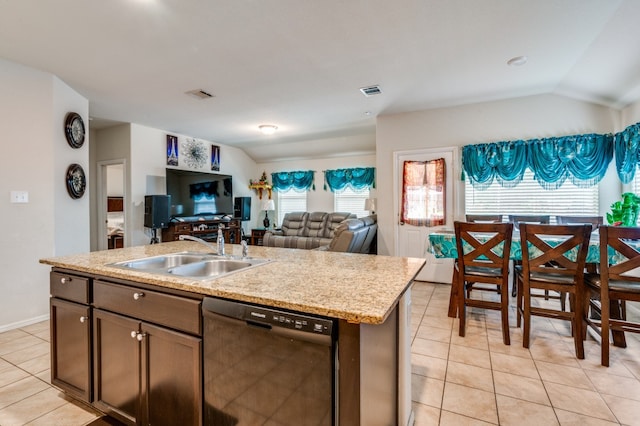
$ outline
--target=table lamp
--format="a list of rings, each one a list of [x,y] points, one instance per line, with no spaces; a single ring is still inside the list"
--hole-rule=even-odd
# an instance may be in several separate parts
[[[375,198],[367,198],[369,199],[365,199],[365,201],[364,210],[369,211],[373,214],[375,213],[377,199]]]
[[[265,217],[263,221],[263,226],[264,224],[265,229],[268,229],[270,225],[270,221],[268,217],[268,211],[274,211],[275,209],[275,204],[273,200],[271,199],[267,199],[269,200],[263,200],[262,202],[261,209],[265,211]]]

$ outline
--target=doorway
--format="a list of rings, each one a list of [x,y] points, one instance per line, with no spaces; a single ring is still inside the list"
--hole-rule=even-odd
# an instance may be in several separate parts
[[[127,201],[125,184],[126,180],[125,167],[126,163],[124,159],[114,160],[97,162],[99,170],[98,179],[98,249],[103,250],[121,248],[126,247],[128,239],[126,229]]]
[[[457,190],[457,177],[460,172],[458,162],[458,148],[454,147],[394,152],[394,208],[396,244],[395,250],[396,256],[426,258],[426,265],[415,279],[423,281],[450,283],[453,271],[453,259],[437,259],[431,254],[427,252],[428,234],[437,230],[448,229],[453,229],[454,214],[458,209]],[[415,226],[408,224],[403,224],[400,219],[400,207],[402,202],[403,166],[405,161],[429,161],[443,157],[445,161],[445,224],[440,226]]]

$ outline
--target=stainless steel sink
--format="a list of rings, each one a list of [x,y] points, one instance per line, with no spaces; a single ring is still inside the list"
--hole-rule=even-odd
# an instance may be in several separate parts
[[[235,272],[262,265],[272,261],[269,259],[261,259],[245,257],[224,256],[220,256],[212,254],[188,252],[182,252],[118,262],[107,265],[112,267],[129,270],[138,270],[144,272],[165,275],[171,275],[197,279],[201,279],[218,278]]]
[[[172,274],[181,276],[198,277],[209,277],[218,276],[242,269],[252,266],[252,263],[238,260],[228,260],[209,260],[185,265],[173,268],[168,271]]]
[[[164,269],[202,261],[211,257],[205,254],[191,253],[176,253],[174,254],[163,255],[129,261],[121,262],[111,265],[112,266],[119,266],[130,269],[141,269],[145,270],[152,269]]]

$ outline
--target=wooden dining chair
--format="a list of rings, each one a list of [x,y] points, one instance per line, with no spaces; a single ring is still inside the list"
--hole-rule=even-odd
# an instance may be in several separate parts
[[[624,301],[633,301],[640,302],[640,277],[636,274],[629,274],[640,266],[640,227],[625,227],[601,226],[599,231],[600,235],[600,275],[588,274],[585,281],[587,287],[585,317],[587,324],[595,329],[601,336],[601,364],[608,367],[610,363],[609,355],[610,337],[610,332],[629,332],[640,333],[640,323],[627,320],[623,307]],[[600,313],[598,315],[589,315],[589,309]],[[596,319],[600,315],[600,320]]]
[[[480,223],[454,222],[458,258],[454,265],[456,281],[452,284],[457,286],[457,293],[459,320],[459,335],[465,337],[466,313],[467,306],[501,311],[503,343],[510,346],[508,312],[509,302],[508,291],[509,257],[511,246],[513,224],[509,223],[494,224],[490,223]],[[471,294],[466,291],[466,285],[473,285],[475,290],[483,290],[496,291],[496,287],[506,289],[500,292],[500,300],[496,301],[471,298]]]
[[[517,275],[518,284],[517,307],[517,327],[523,322],[523,347],[528,348],[530,343],[531,315],[571,321],[577,359],[584,359],[583,333],[584,327],[584,269],[591,231],[591,225],[550,225],[520,224],[520,232],[522,255],[522,268]],[[548,290],[569,294],[569,311],[553,309],[549,306],[532,306],[532,293],[534,289]]]
[[[468,214],[466,216],[466,222],[479,223],[503,223],[503,214],[482,215]]]
[[[567,224],[565,225],[586,224],[591,224],[593,229],[594,230],[600,227],[603,223],[603,216],[574,216],[560,215],[556,215],[556,222],[562,225]]]
[[[545,224],[550,224],[550,215],[508,215],[508,221],[514,224],[514,229],[519,230],[520,224],[522,223]],[[517,289],[516,268],[521,266],[522,264],[520,260],[513,260],[513,272],[512,293],[512,297],[516,297]],[[545,299],[549,299],[549,292],[544,292]]]
[[[592,231],[594,231],[604,224],[602,216],[578,216],[556,215],[556,222],[559,224],[573,225],[578,224],[591,224],[592,228]],[[587,263],[586,268],[587,272],[592,273],[597,273],[597,263]]]

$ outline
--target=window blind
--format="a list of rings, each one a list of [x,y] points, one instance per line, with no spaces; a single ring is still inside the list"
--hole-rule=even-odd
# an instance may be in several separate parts
[[[307,191],[299,192],[291,189],[287,191],[278,191],[274,193],[277,194],[277,205],[278,219],[277,224],[278,226],[282,224],[285,214],[291,212],[302,212],[307,211]]]
[[[370,192],[368,188],[366,188],[361,191],[356,191],[350,187],[346,187],[342,190],[334,192],[334,212],[348,212],[356,214],[359,217],[363,217],[368,215],[369,211],[364,210],[365,200],[369,198]]]
[[[486,190],[477,190],[466,179],[465,184],[465,213],[470,214],[505,214],[504,221],[507,214],[547,214],[552,216],[552,222],[556,221],[554,215],[599,215],[599,193],[597,184],[587,188],[579,188],[568,180],[564,182],[560,188],[553,190],[545,190],[534,180],[532,171],[527,169],[521,183],[512,188],[505,188],[494,182]]]

